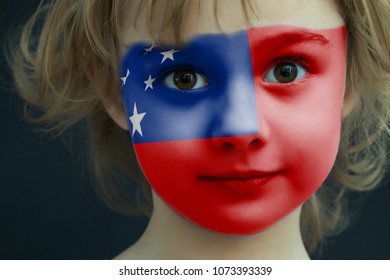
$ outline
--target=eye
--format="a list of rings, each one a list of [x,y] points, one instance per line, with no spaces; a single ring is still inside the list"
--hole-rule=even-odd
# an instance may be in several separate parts
[[[264,81],[266,82],[273,83],[290,83],[301,78],[305,76],[307,72],[306,68],[300,64],[295,62],[282,62],[275,65],[268,71],[264,77]]]
[[[184,70],[179,70],[171,73],[166,76],[163,80],[165,85],[170,88],[181,90],[192,90],[207,87],[209,82],[206,77],[190,69],[182,69]]]

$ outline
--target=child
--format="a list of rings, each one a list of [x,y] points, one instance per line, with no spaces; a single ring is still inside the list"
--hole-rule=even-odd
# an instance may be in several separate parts
[[[25,27],[19,51],[15,51],[13,63],[15,82],[22,97],[34,108],[43,109],[34,121],[50,125],[50,129],[60,133],[81,122],[89,134],[91,160],[101,194],[114,209],[128,213],[138,210],[150,216],[150,223],[141,239],[117,258],[124,259],[306,259],[324,238],[345,228],[348,221],[346,198],[349,190],[363,191],[374,188],[382,178],[385,164],[389,98],[388,78],[390,43],[388,39],[390,6],[389,1],[311,1],[307,3],[265,0],[251,1],[192,1],[118,1],[55,1],[47,5],[42,4],[35,15]],[[33,32],[44,16],[37,41]],[[139,186],[136,193],[131,193],[130,185],[135,181]]]

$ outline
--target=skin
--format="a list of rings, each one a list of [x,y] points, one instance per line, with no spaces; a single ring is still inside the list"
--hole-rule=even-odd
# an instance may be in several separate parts
[[[297,208],[269,228],[256,234],[240,236],[222,235],[202,228],[184,219],[164,203],[157,194],[153,191],[154,209],[149,225],[144,234],[138,242],[120,255],[117,259],[255,259],[309,259],[304,247],[299,229],[299,219],[301,208]],[[253,21],[254,26],[264,26],[286,24],[309,28],[333,28],[341,26],[343,22],[334,1],[286,1],[261,0],[257,1],[260,8],[259,14],[261,19]],[[188,39],[197,34],[219,32],[214,23],[210,14],[211,7],[205,2],[199,14],[194,12],[194,18],[189,17],[187,22],[185,35]],[[232,32],[246,28],[244,20],[235,12],[239,9],[238,1],[226,1],[220,11],[220,24],[225,32]],[[130,46],[133,41],[153,41],[147,34],[145,24],[139,24],[137,30],[133,29],[132,22],[123,21],[125,43]],[[105,101],[105,107],[114,120],[124,129],[128,129],[126,117],[122,109],[113,102]],[[129,10],[124,19],[128,19],[134,17],[134,11]],[[127,50],[124,46],[123,53]],[[141,19],[145,18],[141,15]]]

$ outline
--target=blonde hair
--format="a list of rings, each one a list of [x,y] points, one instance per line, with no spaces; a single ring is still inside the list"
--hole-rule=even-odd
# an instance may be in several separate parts
[[[113,0],[109,1],[89,0],[62,0],[40,5],[23,29],[19,46],[12,54],[11,62],[14,73],[15,84],[19,93],[34,112],[31,121],[46,125],[47,130],[60,133],[79,123],[87,136],[91,166],[95,176],[97,189],[107,204],[114,209],[127,214],[141,213],[149,216],[151,209],[150,189],[136,161],[128,132],[118,127],[107,114],[93,86],[86,73],[91,62],[97,70],[94,74],[94,80],[98,81],[105,98],[120,95],[118,65],[121,38],[121,9],[129,4],[132,9],[147,9],[147,21],[152,34],[155,13],[164,13],[164,31],[173,35],[175,40],[180,42],[184,20],[191,4],[201,5],[201,1],[176,0],[164,1],[159,0],[139,1]],[[309,252],[313,252],[325,237],[343,230],[350,220],[347,199],[349,190],[360,191],[372,190],[381,181],[386,165],[386,155],[390,101],[390,4],[388,0],[338,0],[348,31],[348,44],[346,97],[353,106],[351,111],[343,120],[340,147],[334,168],[322,187],[303,206],[301,217],[301,228],[304,241]],[[250,1],[241,0],[242,11],[248,24],[252,16],[256,15],[255,5]],[[213,2],[217,25],[218,0]]]

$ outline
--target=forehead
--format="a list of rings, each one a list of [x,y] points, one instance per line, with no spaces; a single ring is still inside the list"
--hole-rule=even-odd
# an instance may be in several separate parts
[[[178,9],[178,1],[160,1],[156,0],[153,8],[159,12],[153,13],[149,20],[148,15],[149,7],[140,1],[131,1],[123,10],[121,15],[124,44],[123,51],[129,46],[136,42],[143,41],[157,41],[169,44],[173,43],[180,29],[180,35],[184,41],[189,40],[196,35],[207,33],[218,33],[222,32],[229,33],[248,28],[248,19],[252,26],[258,27],[274,25],[292,25],[309,28],[334,28],[344,24],[337,1],[333,0],[258,0],[248,1],[251,5],[244,5],[238,0],[211,1],[199,0],[188,1],[182,10]],[[168,22],[173,23],[171,28],[160,29]]]

